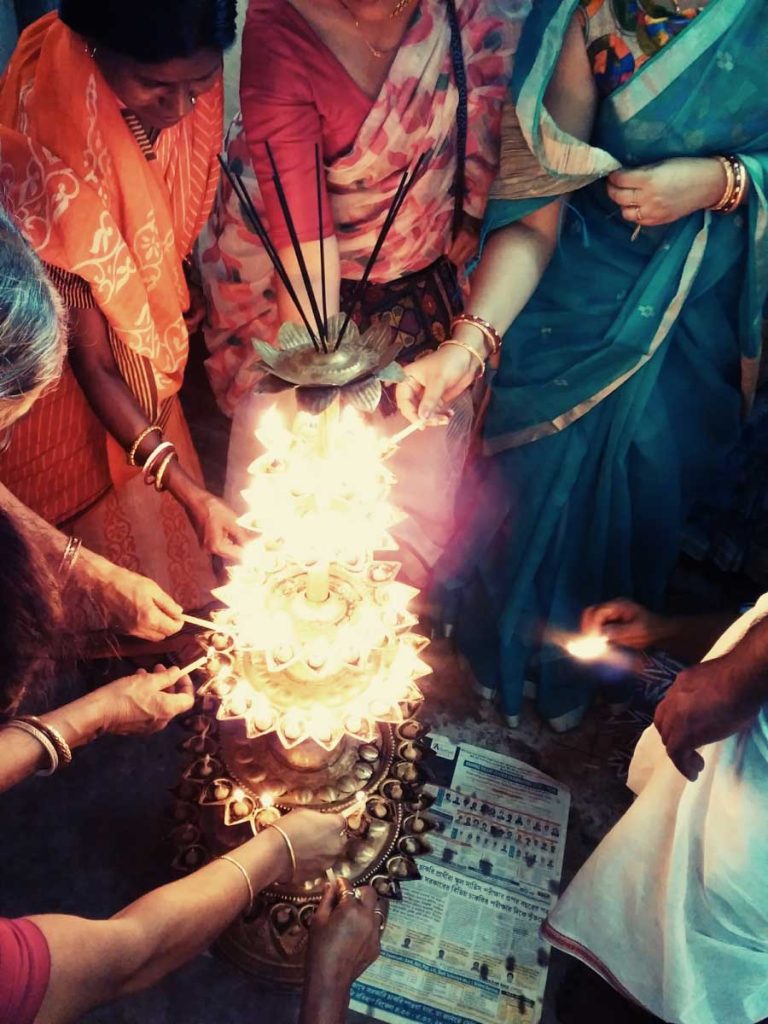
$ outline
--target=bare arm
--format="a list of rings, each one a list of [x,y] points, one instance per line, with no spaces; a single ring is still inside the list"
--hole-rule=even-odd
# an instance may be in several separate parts
[[[188,960],[205,950],[231,921],[248,906],[249,897],[243,876],[231,863],[216,860],[193,875],[149,893],[107,921],[91,921],[79,918],[51,915],[31,918],[44,934],[51,953],[51,977],[37,1024],[68,1024],[79,1019],[87,1011],[112,1000],[145,989]],[[255,892],[291,871],[286,846],[276,830],[267,830],[237,850],[236,856],[247,872]]]
[[[562,201],[556,200],[516,222],[494,232],[487,242],[479,266],[473,275],[467,312],[490,322],[501,336],[505,333],[525,306],[539,283],[556,244]],[[409,366],[409,380],[397,388],[399,410],[410,420],[432,418],[444,403],[450,403],[470,385],[479,366],[477,359],[459,346],[450,345]],[[546,106],[560,127],[577,138],[587,139],[591,132],[596,106],[596,92],[578,20],[574,19],[568,30],[558,65],[546,95]],[[459,323],[452,339],[488,356],[484,341],[475,327]]]
[[[108,921],[98,922],[55,915],[32,918],[44,933],[50,949],[52,970],[48,989],[37,1024],[69,1024],[99,1005],[150,986],[204,949],[249,905],[249,889],[240,870],[233,864],[218,859],[189,877],[148,893]],[[344,819],[337,814],[299,810],[284,816],[279,824],[290,838],[298,864],[297,878],[314,878],[338,858],[344,848]],[[291,876],[292,869],[287,844],[276,829],[267,829],[230,854],[245,870],[254,893],[276,881]]]
[[[82,548],[70,574],[68,585],[75,587],[93,604],[98,619],[93,628],[109,628],[152,641],[158,641],[177,632],[182,626],[181,609],[174,600],[152,581],[135,573],[117,566],[93,552]],[[51,572],[55,575],[62,561],[68,538],[22,503],[0,482],[0,506],[18,521],[25,535],[30,538],[39,554],[43,557]]]
[[[323,245],[325,261],[326,283],[325,293],[328,318],[338,312],[340,307],[340,263],[338,242],[334,235],[325,239]],[[280,256],[290,279],[301,307],[305,311],[311,328],[315,329],[315,321],[294,250],[291,248],[280,251]],[[320,246],[319,242],[307,242],[301,246],[318,309],[322,316],[323,298]],[[302,322],[300,315],[283,283],[276,277],[277,302],[280,321]]]
[[[194,700],[191,681],[180,677],[178,668],[167,669],[160,667],[153,673],[142,671],[107,684],[62,707],[38,716],[42,722],[58,731],[72,750],[85,745],[103,733],[128,734],[156,732],[165,727],[172,718],[191,709]],[[0,792],[7,790],[35,772],[48,767],[48,755],[38,740],[17,728],[3,728],[0,732]]]
[[[78,309],[72,311],[70,335],[70,360],[73,371],[86,397],[104,426],[124,449],[130,449],[135,439],[151,424],[123,379],[112,354],[106,321],[99,309]],[[183,506],[201,541],[208,550],[227,558],[238,554],[238,545],[246,538],[244,532],[237,526],[234,514],[218,499],[201,487],[176,459],[170,465],[164,477],[164,486]],[[144,440],[136,454],[140,465],[158,444],[159,435],[155,432]]]

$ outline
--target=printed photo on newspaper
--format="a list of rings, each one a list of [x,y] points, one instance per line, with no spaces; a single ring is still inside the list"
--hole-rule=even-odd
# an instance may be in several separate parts
[[[438,735],[432,739],[435,802],[429,812],[438,822],[438,830],[429,833],[430,853],[418,860],[421,880],[408,886],[401,902],[392,903],[380,958],[354,986],[353,1008],[377,1020],[399,1024],[536,1024],[540,1019],[550,951],[539,937],[539,928],[559,888],[567,828],[570,797],[566,788],[528,765],[504,755],[467,745],[455,746]]]

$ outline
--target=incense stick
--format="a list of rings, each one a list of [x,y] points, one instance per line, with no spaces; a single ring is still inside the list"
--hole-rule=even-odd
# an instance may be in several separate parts
[[[327,340],[327,326],[328,322],[326,272],[324,241],[323,206],[322,199],[321,170],[320,151],[319,144],[315,144],[315,150],[316,186],[318,213],[320,255],[321,276],[322,308],[323,323],[325,324]]]
[[[289,296],[300,316],[308,332],[315,350],[320,353],[320,345],[303,307],[299,300],[297,293],[279,254],[267,231],[244,182],[241,176],[236,173],[234,182],[230,179],[237,195],[249,215],[262,244]]]
[[[242,177],[231,170],[223,157],[219,155],[218,159],[236,195],[254,230],[262,244],[276,272],[298,312],[308,332],[316,351],[320,352],[320,346],[316,337],[278,253],[269,237]]]
[[[265,142],[266,151],[273,171],[273,176],[272,180],[276,190],[285,222],[298,264],[303,283],[310,303],[310,307],[317,324],[319,337],[324,351],[328,352],[326,330],[326,325],[322,321],[300,241],[298,237],[292,215],[284,191],[272,150],[268,142]]]
[[[348,310],[337,340],[334,350],[338,350],[345,334],[354,311],[361,298],[382,247],[412,185],[420,171],[427,154],[421,154],[410,177],[407,170],[403,172],[402,178],[362,276],[355,290]]]

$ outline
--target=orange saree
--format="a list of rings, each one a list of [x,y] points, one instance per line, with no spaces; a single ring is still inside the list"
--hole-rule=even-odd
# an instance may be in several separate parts
[[[216,156],[222,142],[223,84],[201,96],[193,112],[179,124],[161,133],[148,159],[82,39],[68,29],[53,12],[36,22],[23,34],[0,85],[0,194],[42,260],[50,267],[81,279],[107,322],[113,354],[126,383],[150,420],[163,422],[188,471],[199,471],[177,399],[188,355],[188,335],[183,315],[190,302],[182,265],[210,211],[218,178]],[[210,582],[210,562],[200,550],[182,510],[168,494],[156,495],[127,464],[125,454],[94,415],[69,368],[59,385],[42,398],[16,430],[9,451],[0,461],[0,476],[19,498],[50,521],[71,529],[107,557],[152,576],[187,605],[200,603]],[[164,527],[150,543],[136,543],[149,521]],[[167,565],[169,548],[175,550],[173,573]]]

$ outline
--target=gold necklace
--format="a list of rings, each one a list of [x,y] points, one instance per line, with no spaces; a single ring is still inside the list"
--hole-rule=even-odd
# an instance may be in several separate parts
[[[394,46],[384,49],[376,47],[368,40],[364,32],[356,15],[344,0],[339,0],[340,4],[349,15],[353,23],[355,28],[371,54],[378,59],[384,59],[390,55],[398,49],[399,43]],[[389,20],[394,20],[410,6],[413,0],[397,0],[389,16]]]

